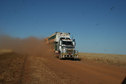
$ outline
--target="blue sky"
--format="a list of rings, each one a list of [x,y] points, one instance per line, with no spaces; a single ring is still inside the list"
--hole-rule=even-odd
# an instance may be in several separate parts
[[[57,31],[62,32],[70,32],[75,39],[76,39],[77,45],[77,49],[81,52],[103,53],[122,54],[126,54],[126,0],[0,0],[0,33],[2,34],[6,34],[15,37],[25,38],[31,36],[42,37],[46,37],[52,34]]]

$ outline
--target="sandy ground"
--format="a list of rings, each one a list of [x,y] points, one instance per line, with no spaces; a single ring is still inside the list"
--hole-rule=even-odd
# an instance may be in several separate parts
[[[126,64],[126,56],[118,55],[95,54],[86,53],[88,54],[81,53],[82,60],[81,61],[67,60],[60,60],[54,56],[53,52],[51,51],[54,50],[50,47],[53,45],[48,46],[45,41],[44,39],[40,39],[32,37],[26,38],[25,39],[15,38],[8,36],[0,36],[0,63],[0,84],[121,84],[124,79],[126,76],[126,67],[124,67]]]
[[[25,55],[23,55],[11,52],[7,53],[3,52],[5,53],[0,53],[0,84],[21,84],[21,80],[23,76],[24,66],[24,61]]]
[[[110,54],[106,54],[98,53],[79,53],[80,58],[84,61],[86,60],[89,61],[93,61],[102,63],[114,65],[122,67],[125,67],[126,69],[126,55]]]
[[[108,65],[102,63],[98,63],[83,61],[64,60],[60,60],[52,56],[46,55],[44,56],[28,56],[27,59],[24,71],[24,75],[22,80],[22,84],[121,84],[122,80],[125,78],[126,74],[126,68],[116,66]]]
[[[52,50],[46,50],[42,52],[41,53],[41,54],[24,55],[16,54],[17,53],[10,54],[12,53],[0,55],[0,84],[121,84],[126,75],[126,68],[109,64],[101,63],[99,62],[89,61],[82,59],[81,61],[69,60],[60,60],[57,58],[51,53],[49,52]]]

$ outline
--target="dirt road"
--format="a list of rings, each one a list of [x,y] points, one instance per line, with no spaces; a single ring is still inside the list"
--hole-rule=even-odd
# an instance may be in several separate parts
[[[44,40],[40,40],[36,38],[31,38],[20,40],[22,39],[15,39],[8,37],[7,37],[3,39],[6,41],[4,41],[2,40],[3,43],[0,45],[4,46],[0,48],[3,49],[12,49],[12,51],[14,51],[17,53],[12,53],[12,55],[11,55],[9,50],[9,53],[4,55],[4,54],[0,56],[0,84],[121,84],[122,80],[125,78],[126,74],[126,68],[112,65],[100,63],[98,63],[91,61],[86,61],[84,58],[82,61],[64,60],[60,60],[55,57],[51,51],[52,50],[51,46],[47,46],[45,42],[44,44]],[[4,53],[8,52],[8,51],[4,50]],[[21,54],[21,55],[19,54],[20,52]]]
[[[45,55],[43,56],[29,56],[27,57],[27,61],[24,68],[25,69],[23,74],[24,74],[23,78],[21,83],[24,84],[121,84],[122,81],[126,75],[126,70],[125,68],[109,65],[98,63],[84,61],[80,61],[64,60],[60,60],[56,58],[52,55],[53,56]]]

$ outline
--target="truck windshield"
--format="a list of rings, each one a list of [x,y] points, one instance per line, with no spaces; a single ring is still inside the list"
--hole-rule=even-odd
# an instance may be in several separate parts
[[[73,45],[72,42],[68,41],[62,41],[62,44],[67,45]]]

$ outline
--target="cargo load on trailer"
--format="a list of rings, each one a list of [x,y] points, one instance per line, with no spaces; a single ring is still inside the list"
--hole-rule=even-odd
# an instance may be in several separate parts
[[[46,42],[51,45],[52,45],[52,47],[55,53],[55,55],[59,57],[59,59],[70,58],[78,59],[78,51],[76,50],[75,49],[76,44],[75,39],[71,39],[70,34],[71,33],[57,32],[53,34],[46,39]]]

